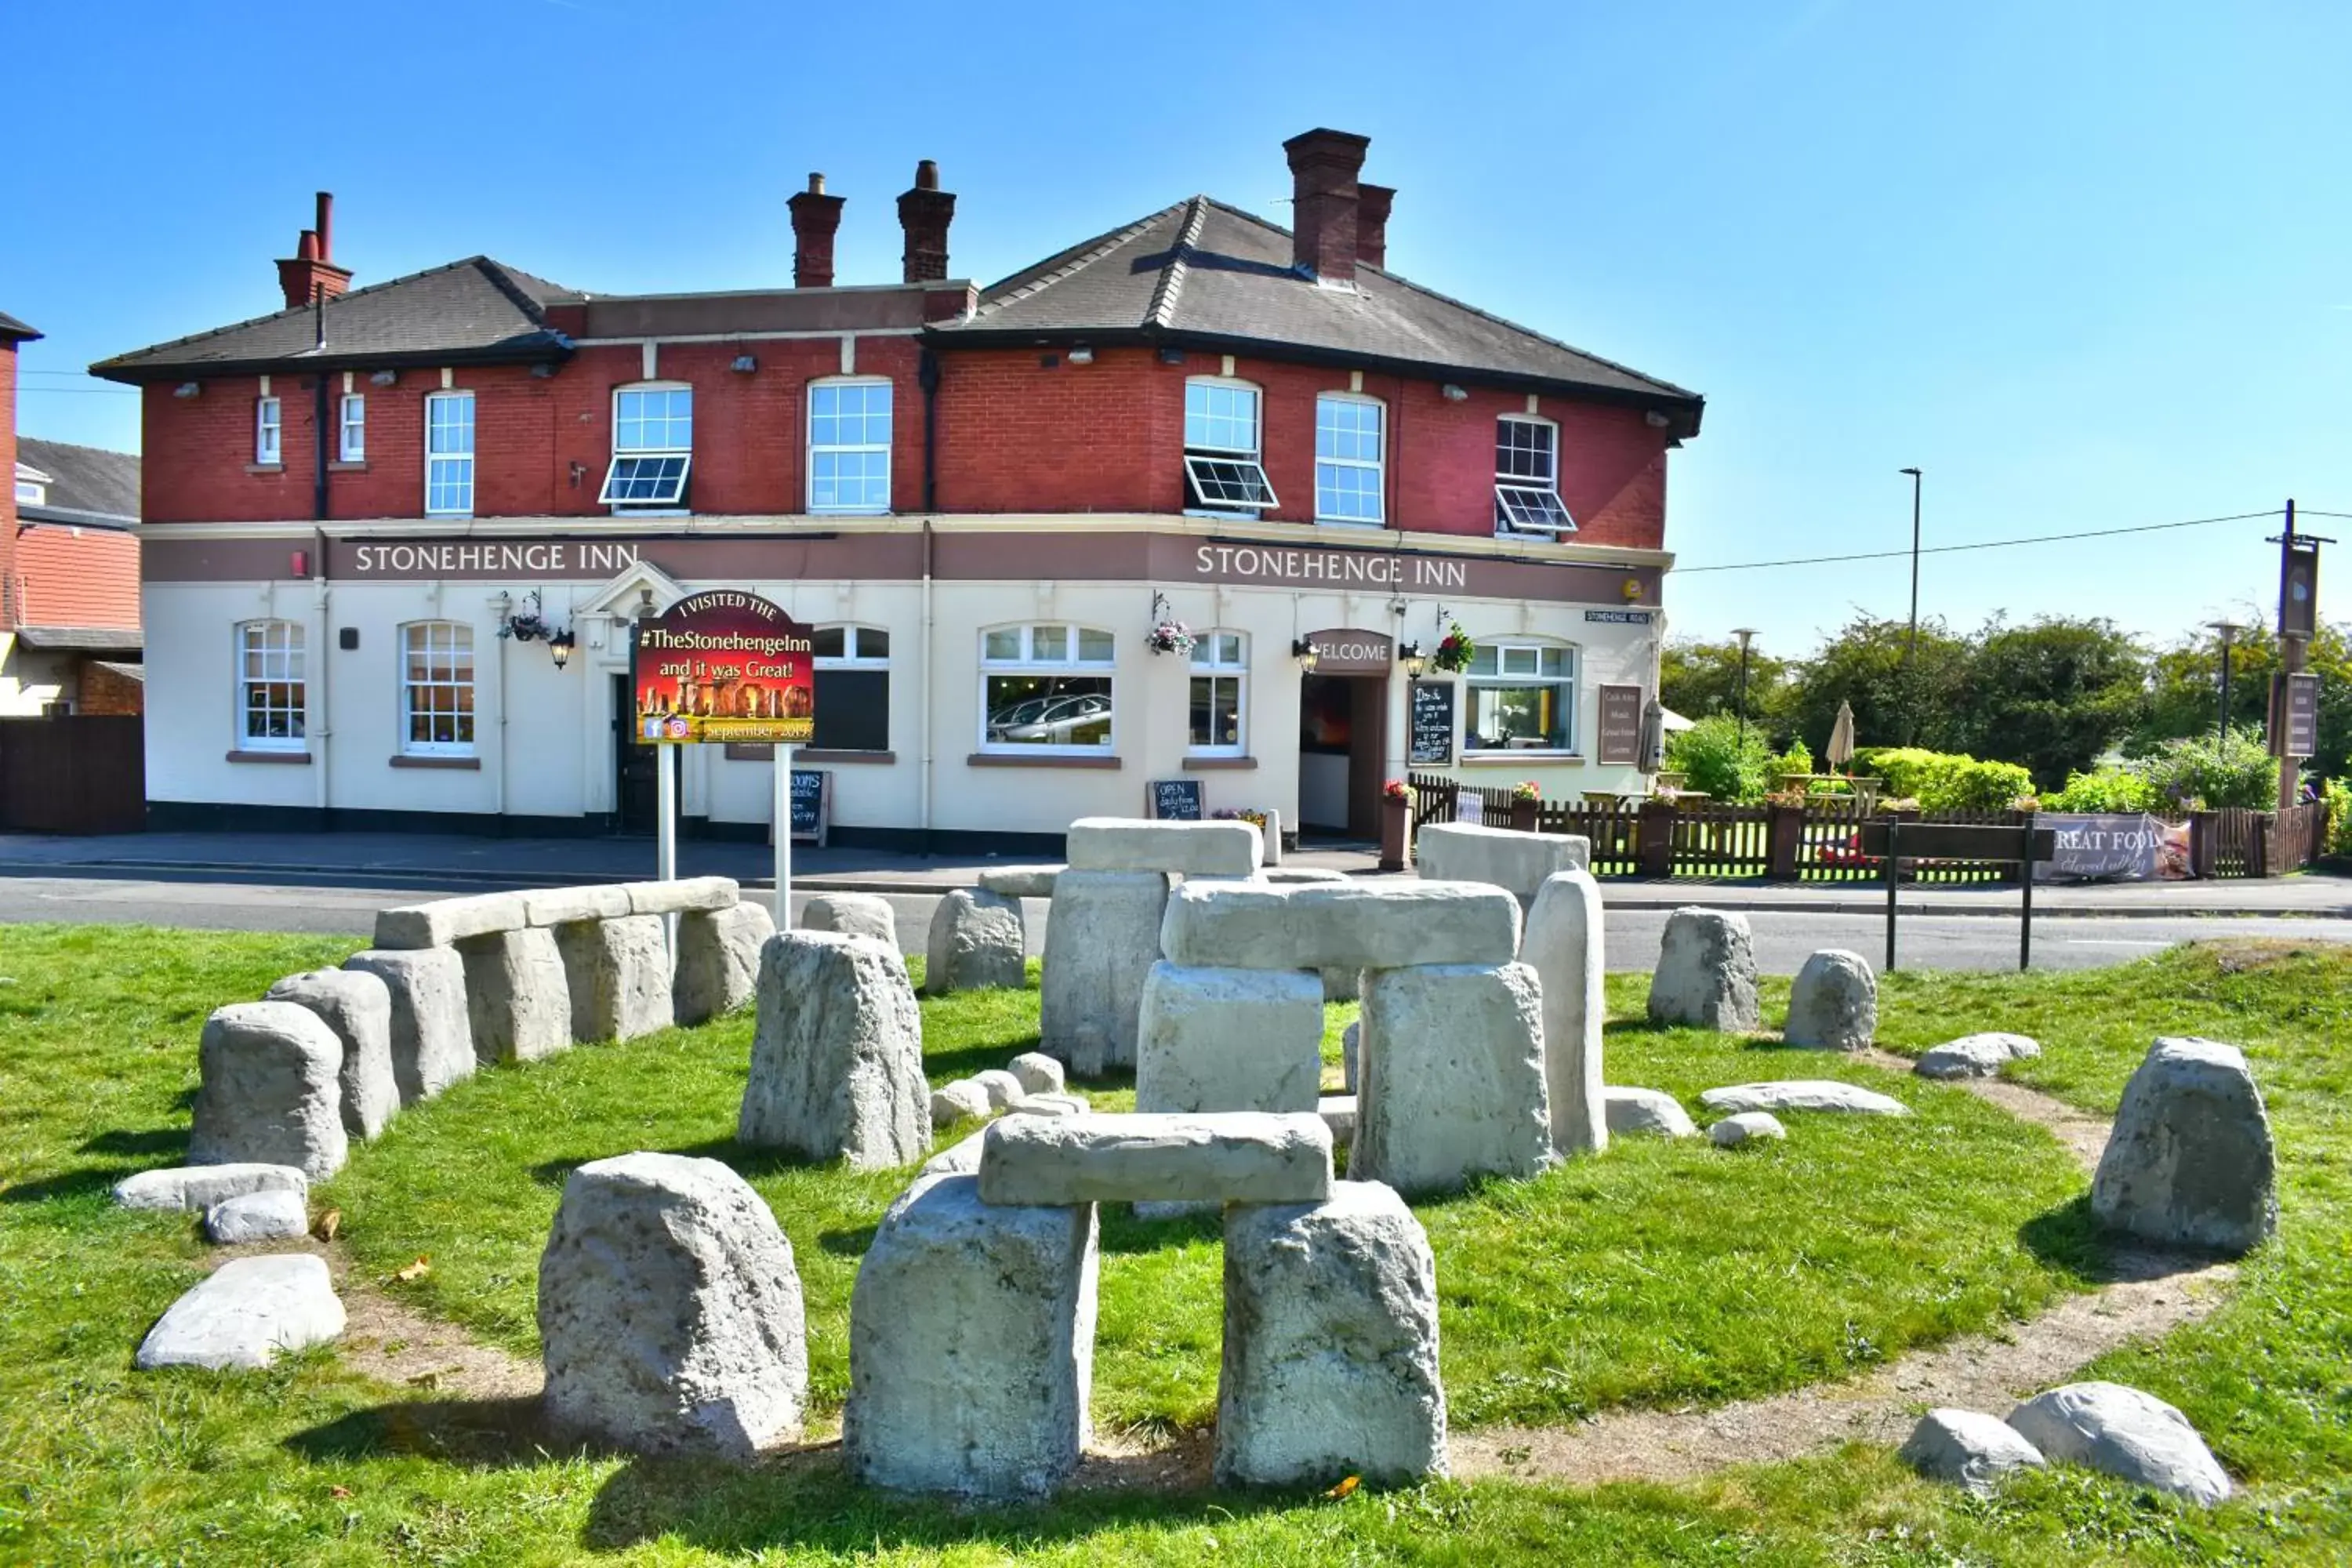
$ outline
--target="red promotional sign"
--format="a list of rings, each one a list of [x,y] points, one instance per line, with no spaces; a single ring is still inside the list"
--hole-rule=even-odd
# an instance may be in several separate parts
[[[636,623],[632,671],[638,742],[646,745],[723,742],[807,745],[814,735],[813,642],[809,630],[768,600],[741,591],[721,589],[688,595],[657,619]]]

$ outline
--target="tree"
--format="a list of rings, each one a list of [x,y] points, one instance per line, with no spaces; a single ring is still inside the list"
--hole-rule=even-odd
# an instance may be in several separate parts
[[[2163,741],[2214,734],[2219,725],[2219,637],[2200,630],[2155,658],[2149,709],[2128,746],[2137,754],[2151,753]],[[2318,753],[2308,766],[2329,778],[2352,775],[2352,625],[2323,622],[2309,647],[2306,668],[2319,677]],[[2279,668],[2277,644],[2266,623],[2257,616],[2231,648],[2231,727],[2264,731],[2272,677]]]
[[[1673,639],[1662,651],[1660,700],[1666,708],[1696,721],[1718,713],[1738,717],[1739,709],[1740,650],[1737,641],[1707,642],[1696,639]],[[1788,707],[1795,692],[1790,682],[1790,662],[1750,648],[1746,705],[1748,728],[1776,742],[1785,741],[1792,727]]]
[[[1906,658],[1908,623],[1858,616],[1802,665],[1800,686],[1789,709],[1794,730],[1818,758],[1822,757],[1842,701],[1853,704],[1857,742],[1860,746],[1909,744],[1939,751],[1965,750],[1959,710],[1969,679],[1969,644],[1951,636],[1941,620],[1924,621],[1919,629],[1916,661]]]
[[[2144,648],[2105,619],[2046,617],[2012,628],[1994,619],[1973,640],[1957,715],[1965,742],[1958,748],[1980,758],[2023,764],[2041,790],[2054,791],[2140,725],[2147,710],[2148,660]]]

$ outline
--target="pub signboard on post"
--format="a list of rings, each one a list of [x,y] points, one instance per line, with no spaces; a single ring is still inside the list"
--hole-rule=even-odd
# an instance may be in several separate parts
[[[2284,758],[2306,759],[2318,754],[2319,675],[2302,672],[2273,676],[2273,732],[2281,738],[2275,753]]]

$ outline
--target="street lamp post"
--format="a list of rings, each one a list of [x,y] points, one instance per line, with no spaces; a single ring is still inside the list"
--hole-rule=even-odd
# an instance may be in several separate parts
[[[2218,743],[2225,751],[2229,733],[2231,668],[2231,650],[2235,636],[2247,628],[2241,624],[2218,621],[2207,625],[2219,634],[2221,643],[2219,694]]]
[[[1738,638],[1740,649],[1740,666],[1737,701],[1739,755],[1744,756],[1745,722],[1746,717],[1746,695],[1748,679],[1750,645],[1757,629],[1749,627],[1739,627],[1733,630],[1733,635]]]
[[[1909,626],[1904,663],[1906,714],[1906,743],[1916,743],[1917,731],[1917,679],[1916,668],[1918,616],[1922,470],[1916,467],[1906,467],[1898,471],[1912,478],[1914,493]]]

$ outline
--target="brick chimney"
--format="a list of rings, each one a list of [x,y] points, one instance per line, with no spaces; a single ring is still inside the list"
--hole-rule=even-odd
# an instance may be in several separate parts
[[[908,283],[943,280],[948,277],[948,233],[953,214],[956,196],[940,190],[937,162],[926,158],[919,163],[913,188],[898,196],[898,213],[905,237],[903,280]]]
[[[17,504],[15,498],[14,473],[17,453],[16,412],[18,348],[22,342],[39,339],[43,334],[9,316],[0,312],[0,468],[10,480],[5,498],[0,500],[0,633],[11,632],[22,624],[21,587],[16,563],[18,526]]]
[[[835,242],[845,198],[826,194],[824,174],[812,172],[806,191],[793,195],[788,201],[795,239],[793,285],[796,288],[830,288],[835,282]]]
[[[1352,282],[1358,256],[1359,175],[1369,144],[1368,137],[1320,127],[1287,140],[1284,145],[1294,178],[1294,266],[1325,283]]]
[[[310,305],[314,293],[322,292],[330,300],[347,292],[352,273],[331,263],[331,192],[317,193],[316,226],[301,231],[295,258],[280,259],[276,263],[287,309]]]
[[[1356,258],[1359,265],[1385,269],[1385,230],[1395,193],[1393,188],[1360,182],[1358,186]]]

